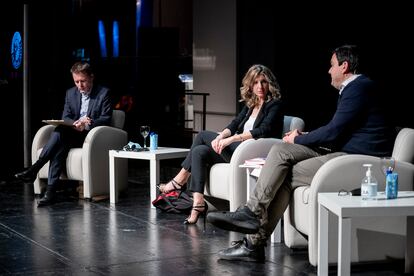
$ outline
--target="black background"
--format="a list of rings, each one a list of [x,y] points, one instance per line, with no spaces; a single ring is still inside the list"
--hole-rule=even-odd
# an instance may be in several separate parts
[[[407,1],[379,2],[336,1],[328,4],[306,1],[279,1],[261,0],[253,1],[239,0],[236,5],[237,11],[237,88],[248,67],[255,63],[263,63],[272,69],[280,83],[287,114],[303,117],[308,131],[329,121],[336,107],[337,91],[330,86],[329,65],[332,49],[343,44],[357,44],[362,48],[365,60],[363,71],[379,83],[396,126],[403,127],[414,127],[411,98],[413,69],[411,65],[413,48],[412,37],[414,22]],[[84,48],[96,70],[97,81],[112,88],[114,105],[122,95],[131,95],[135,101],[135,109],[128,115],[126,127],[132,140],[138,139],[138,125],[147,123],[153,126],[155,131],[166,133],[158,137],[173,137],[168,141],[159,141],[165,145],[189,144],[184,132],[173,133],[182,127],[182,98],[183,88],[176,77],[180,73],[191,73],[191,45],[182,46],[182,37],[191,44],[192,37],[191,28],[185,31],[175,28],[142,28],[139,33],[146,38],[135,45],[135,0],[118,1],[104,0],[77,1],[59,0],[28,1],[30,6],[29,27],[30,50],[31,137],[42,124],[41,119],[61,117],[65,90],[73,85],[69,70],[76,58],[73,53],[75,49]],[[1,116],[3,123],[2,145],[8,145],[3,148],[2,163],[9,164],[10,169],[2,170],[2,177],[23,166],[23,139],[22,68],[12,69],[9,55],[12,34],[17,30],[23,33],[23,9],[22,2],[3,3],[0,12],[0,80],[7,80],[7,84],[0,84],[0,93],[2,101]],[[118,20],[120,27],[120,58],[100,58],[97,28],[97,19],[103,20],[108,31],[113,20]],[[176,1],[177,5],[182,5],[186,17],[192,22],[191,0]],[[233,91],[238,96],[240,91]],[[108,52],[112,49],[109,43]]]

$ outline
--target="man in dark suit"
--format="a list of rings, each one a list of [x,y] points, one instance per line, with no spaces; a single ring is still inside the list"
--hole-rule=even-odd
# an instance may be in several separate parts
[[[105,125],[109,125],[111,121],[112,111],[112,106],[108,88],[97,85],[93,85],[94,74],[90,65],[85,62],[77,62],[72,66],[71,71],[75,86],[67,90],[62,118],[65,121],[70,123],[70,125],[60,125],[56,127],[42,151],[38,160],[30,167],[22,172],[16,174],[15,177],[24,181],[30,182],[34,181],[39,170],[50,160],[47,190],[38,203],[38,206],[44,206],[52,203],[55,197],[56,185],[65,166],[66,157],[71,148],[81,147],[89,130],[97,126]]]
[[[283,139],[284,143],[278,143],[273,146],[269,153],[255,188],[246,205],[240,208],[235,212],[213,212],[208,215],[208,220],[215,225],[224,229],[248,234],[243,240],[235,242],[234,246],[223,250],[218,253],[220,258],[229,260],[264,261],[265,257],[264,247],[268,238],[273,231],[288,205],[293,189],[298,186],[309,185],[318,169],[329,160],[342,154],[364,154],[378,156],[390,156],[394,139],[393,129],[389,126],[385,117],[385,111],[381,103],[381,98],[373,82],[365,76],[357,73],[359,65],[359,57],[356,46],[346,45],[333,50],[329,72],[332,86],[339,90],[339,97],[335,114],[328,124],[308,133],[302,133],[297,130],[287,133]]]

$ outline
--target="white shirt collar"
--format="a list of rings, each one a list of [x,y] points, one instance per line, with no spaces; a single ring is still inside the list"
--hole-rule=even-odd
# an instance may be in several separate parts
[[[361,75],[362,74],[355,74],[351,76],[341,83],[343,84],[340,85],[339,94],[340,96],[342,92],[345,87],[351,82]]]

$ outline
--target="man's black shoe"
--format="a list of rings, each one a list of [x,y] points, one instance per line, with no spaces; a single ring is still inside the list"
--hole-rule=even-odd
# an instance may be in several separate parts
[[[18,179],[24,182],[31,183],[33,183],[37,176],[37,174],[47,161],[43,158],[39,158],[36,162],[29,167],[27,168],[23,171],[19,173],[16,173],[15,176]]]
[[[33,167],[29,167],[29,168],[21,172],[15,174],[15,177],[20,180],[25,182],[29,182],[33,183],[36,178],[37,174],[32,168]]]
[[[54,201],[56,194],[55,190],[51,188],[50,189],[49,185],[44,195],[38,202],[38,207],[41,207],[51,205]]]
[[[219,251],[218,255],[220,259],[239,261],[260,262],[265,262],[265,252],[264,245],[250,245],[250,247],[246,238],[242,239],[244,240],[236,241],[232,242],[232,247]]]
[[[252,211],[246,206],[240,207],[234,212],[226,212],[228,211],[220,212],[210,212],[207,217],[207,220],[214,225],[225,230],[238,232],[246,234],[254,234],[258,232],[260,225],[260,221]]]

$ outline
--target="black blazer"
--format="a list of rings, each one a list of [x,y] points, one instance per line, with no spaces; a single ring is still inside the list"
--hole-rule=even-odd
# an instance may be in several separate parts
[[[376,156],[389,156],[392,150],[394,135],[393,131],[386,119],[384,108],[381,103],[381,96],[372,81],[363,74],[347,85],[342,92],[338,100],[337,109],[332,119],[328,124],[308,133],[309,134],[297,136],[293,142],[315,148],[320,147],[324,147],[329,148],[335,151],[340,151],[348,153],[373,155]]]
[[[253,129],[250,131],[253,138],[263,138],[268,137],[281,138],[282,134],[284,117],[282,109],[282,102],[279,100],[273,99],[268,102],[264,103],[261,108],[254,123]],[[243,132],[244,125],[249,118],[254,108],[249,108],[245,105],[236,118],[226,127],[231,131],[231,135],[244,133]]]
[[[94,85],[90,94],[89,106],[88,107],[87,116],[92,119],[92,123],[89,128],[90,129],[97,126],[104,125],[109,125],[111,121],[112,113],[112,105],[109,93],[109,89],[105,87],[97,85]],[[62,116],[62,120],[74,121],[80,118],[81,94],[76,86],[67,90],[65,100],[64,108]]]

